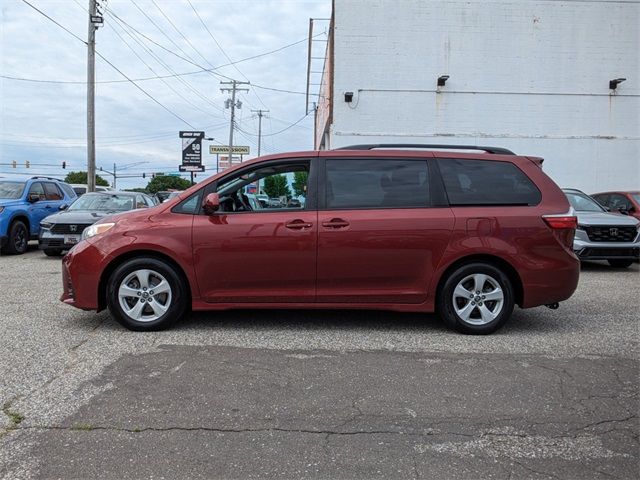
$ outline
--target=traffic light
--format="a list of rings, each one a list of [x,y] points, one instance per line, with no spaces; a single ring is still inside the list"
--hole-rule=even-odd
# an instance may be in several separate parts
[[[66,169],[66,161],[63,161],[62,164],[62,168],[65,169]]]
[[[15,168],[17,167],[17,163],[16,160],[13,160],[12,163],[12,168],[16,169]]]
[[[27,161],[25,161],[25,166],[26,168],[30,168],[30,163],[27,159]]]
[[[146,178],[146,173],[143,173],[142,176],[143,179]]]

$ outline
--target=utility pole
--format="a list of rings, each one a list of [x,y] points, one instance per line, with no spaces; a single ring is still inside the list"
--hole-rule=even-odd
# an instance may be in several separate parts
[[[95,154],[95,33],[97,29],[103,22],[102,16],[98,14],[97,4],[97,0],[89,0],[87,55],[87,192],[95,192],[95,186],[96,163]]]
[[[115,162],[114,161],[113,168],[113,186],[114,190],[117,190],[117,182],[116,184],[117,178],[117,167]]]
[[[235,112],[235,108],[241,108],[242,102],[238,101],[236,103],[236,91],[244,91],[249,92],[248,88],[239,88],[238,85],[250,84],[247,82],[232,80],[219,83],[223,85],[231,85],[231,87],[223,87],[219,90],[223,92],[231,92],[231,99],[227,99],[225,102],[225,107],[231,109],[229,144],[229,165],[232,166],[233,138],[234,126]]]
[[[265,110],[260,109],[256,110],[252,110],[253,113],[257,113],[259,121],[258,136],[258,156],[262,155],[261,154],[261,127],[262,117],[263,117],[265,113],[269,113],[269,110]]]

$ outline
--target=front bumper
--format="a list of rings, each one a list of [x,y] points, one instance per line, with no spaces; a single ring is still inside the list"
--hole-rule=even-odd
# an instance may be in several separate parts
[[[97,310],[99,303],[99,290],[100,276],[107,259],[97,248],[87,241],[83,241],[70,250],[62,259],[62,269],[63,291],[60,300],[67,304],[83,310]]]
[[[41,228],[38,239],[40,250],[57,249],[68,250],[77,244],[81,239],[81,235],[66,235],[53,233],[49,230],[46,230]]]
[[[582,260],[600,260],[619,259],[638,260],[640,257],[640,236],[639,234],[633,242],[595,242],[590,240],[584,231],[577,230],[574,240],[573,249],[577,256]]]

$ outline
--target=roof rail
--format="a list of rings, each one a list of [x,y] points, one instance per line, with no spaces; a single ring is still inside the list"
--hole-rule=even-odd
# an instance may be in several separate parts
[[[31,179],[45,179],[49,180],[62,181],[62,180],[55,178],[43,176],[32,176]]]
[[[370,150],[382,148],[404,148],[427,149],[444,149],[467,150],[479,150],[491,154],[515,155],[515,153],[505,148],[485,146],[457,145],[429,144],[412,144],[391,143],[387,144],[368,144],[354,145],[337,148],[336,150]]]

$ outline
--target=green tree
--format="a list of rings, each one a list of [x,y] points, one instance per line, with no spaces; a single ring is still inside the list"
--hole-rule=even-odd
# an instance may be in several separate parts
[[[125,189],[124,191],[149,194],[147,193],[149,193],[146,188],[142,188],[136,187],[138,188]]]
[[[308,173],[307,171],[298,171],[294,173],[294,180],[292,185],[295,196],[301,196],[306,197],[307,193]]]
[[[160,191],[171,190],[169,189],[178,190],[184,190],[190,187],[192,183],[188,180],[177,176],[164,175],[160,175],[162,176],[157,176],[150,181],[149,182],[146,189],[150,194],[154,194]]]
[[[287,179],[285,175],[272,175],[264,179],[263,188],[264,192],[271,198],[277,198],[282,196],[286,196],[288,198],[292,195],[288,185]]]
[[[76,172],[69,172],[64,180],[66,183],[75,184],[87,184],[87,171],[78,171]],[[108,186],[110,185],[108,181],[96,174],[96,185],[101,186]]]

